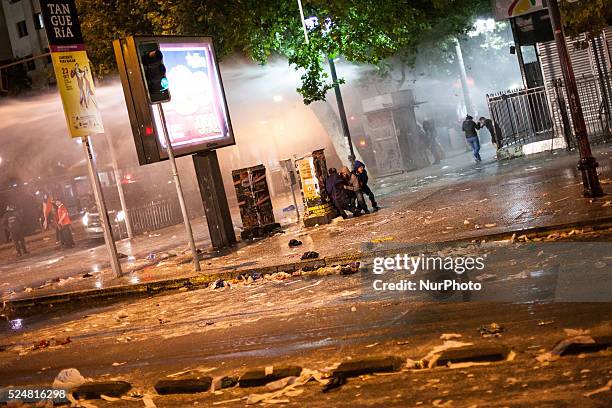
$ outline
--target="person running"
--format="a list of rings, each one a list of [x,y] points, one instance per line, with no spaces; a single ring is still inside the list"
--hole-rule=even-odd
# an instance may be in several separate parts
[[[67,209],[61,201],[57,200],[55,204],[56,204],[57,208],[57,225],[60,230],[60,234],[62,247],[67,248],[71,248],[75,246],[74,242],[71,229],[71,225],[72,223],[68,213]]]
[[[14,243],[17,254],[20,257],[25,254],[29,254],[26,248],[25,241],[23,217],[20,211],[17,211],[13,206],[7,206],[5,213],[2,218],[1,223],[4,229],[8,231],[11,239]]]
[[[363,194],[367,195],[371,203],[374,212],[379,210],[374,194],[368,185],[368,180],[369,180],[367,171],[363,162],[356,160],[354,164],[353,172],[359,181],[362,197],[364,208],[368,209],[365,205],[365,199],[363,198]]]
[[[481,157],[479,153],[480,149],[480,144],[479,139],[477,134],[477,130],[480,126],[475,123],[472,116],[467,115],[462,125],[462,130],[464,131],[467,143],[472,148],[473,156],[476,162],[481,162]]]

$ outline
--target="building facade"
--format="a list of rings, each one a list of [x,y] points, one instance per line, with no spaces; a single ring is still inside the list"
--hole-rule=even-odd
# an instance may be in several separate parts
[[[33,88],[43,88],[53,81],[51,58],[47,56],[36,58],[49,52],[49,48],[39,1],[35,0],[0,0],[0,67],[23,60],[23,64],[4,68],[0,70],[2,77],[2,88],[6,90],[10,86],[9,81],[19,75],[26,74]]]

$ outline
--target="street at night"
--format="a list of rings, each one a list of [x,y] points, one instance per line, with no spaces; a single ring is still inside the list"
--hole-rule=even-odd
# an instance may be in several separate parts
[[[317,407],[610,407],[612,399],[612,11],[608,1],[451,0],[444,2],[277,0],[208,1],[192,0],[1,0],[0,9],[0,407],[233,407],[256,406]]]

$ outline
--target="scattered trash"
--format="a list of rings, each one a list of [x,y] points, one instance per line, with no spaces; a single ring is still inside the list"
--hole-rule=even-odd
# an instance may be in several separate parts
[[[600,261],[596,262],[595,261],[594,266],[598,269],[604,268],[608,265],[604,262]]]
[[[497,226],[497,224],[495,223],[490,223],[483,225],[487,228],[492,228]]]
[[[593,395],[594,395],[612,390],[612,380],[609,380],[606,385],[602,387],[587,393],[583,394],[586,397],[590,397]]]
[[[128,313],[123,310],[120,310],[115,316],[117,321],[118,320],[123,319],[128,317]]]
[[[372,243],[380,243],[394,240],[394,237],[392,236],[388,236],[386,237],[376,238],[371,240]]]
[[[290,248],[291,247],[296,247],[302,245],[302,241],[300,241],[296,239],[291,239],[288,244]]]
[[[87,380],[80,373],[76,368],[70,368],[61,370],[55,378],[52,385],[56,389],[65,389],[70,390],[86,382]]]
[[[275,273],[266,275],[267,279],[272,280],[284,280],[290,278],[292,275],[288,273],[284,272],[277,272]]]
[[[281,397],[294,397],[303,393],[303,389],[297,389],[313,379],[326,386],[329,382],[329,380],[325,378],[323,374],[317,371],[303,370],[302,374],[298,377],[290,384],[279,390],[262,394],[251,394],[247,399],[246,404],[269,403],[271,404],[276,403],[289,403],[290,401],[286,399],[278,399]]]
[[[470,224],[470,221],[466,219],[463,223],[465,224],[463,225],[467,225],[466,226]]]
[[[569,337],[584,336],[590,334],[590,330],[586,329],[570,329],[566,328],[564,329],[563,329],[566,336]]]
[[[293,204],[283,208],[282,211],[285,212],[295,211],[296,207]]]
[[[52,338],[49,340],[44,339],[35,344],[34,345],[31,349],[32,350],[38,350],[50,347],[65,345],[71,343],[71,341],[70,337],[66,337],[65,339],[57,339]]]
[[[314,251],[307,251],[301,256],[301,260],[311,259],[315,259],[319,258],[319,253]]]
[[[343,275],[349,275],[357,273],[359,271],[360,263],[361,262],[354,262],[347,265],[342,265],[340,268],[340,274]]]
[[[146,258],[147,260],[151,261],[155,260],[156,256],[154,253],[149,253],[151,254],[148,254]]]
[[[326,393],[332,390],[340,387],[345,384],[346,384],[346,378],[342,375],[338,374],[331,377],[330,377],[328,382],[324,387],[322,391],[324,393]]]
[[[538,322],[538,326],[542,326],[549,325],[554,323],[554,320],[549,320],[551,321],[542,321]]]
[[[407,366],[411,368],[421,369],[424,368],[433,368],[436,364],[438,359],[443,351],[456,348],[460,348],[473,345],[473,343],[463,342],[452,340],[447,340],[441,345],[435,347],[424,357],[420,360],[416,361],[412,360],[407,361]]]
[[[223,288],[225,283],[226,282],[222,279],[216,279],[218,280],[214,281],[212,285],[211,285],[213,289]]]
[[[356,310],[357,310],[355,306],[352,306],[351,309],[352,312],[356,312]]]
[[[273,391],[279,390],[286,387],[287,386],[293,384],[298,377],[296,376],[289,376],[291,377],[286,377],[269,383],[265,386],[268,390]]]
[[[84,273],[86,274],[82,275],[82,278],[89,278],[94,276],[90,273]]]
[[[505,331],[503,327],[496,323],[492,323],[488,325],[482,325],[478,330],[478,331],[483,338],[496,337],[501,337],[501,333]]]
[[[591,344],[595,343],[594,339],[590,336],[582,335],[568,338],[560,341],[554,346],[552,350],[539,355],[536,359],[540,362],[546,362],[555,360],[559,358],[567,348],[574,344]]]
[[[450,340],[457,339],[462,337],[462,335],[457,333],[445,333],[440,336],[441,341],[442,340]]]

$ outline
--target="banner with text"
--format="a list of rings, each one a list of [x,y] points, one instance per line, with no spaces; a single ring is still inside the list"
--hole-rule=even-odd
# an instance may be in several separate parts
[[[81,137],[104,132],[101,116],[96,100],[92,73],[84,45],[76,8],[74,0],[41,0],[41,10],[52,56],[54,70],[69,130],[72,137]]]

